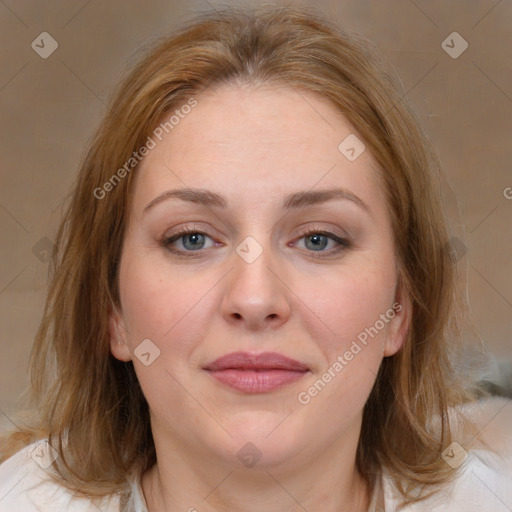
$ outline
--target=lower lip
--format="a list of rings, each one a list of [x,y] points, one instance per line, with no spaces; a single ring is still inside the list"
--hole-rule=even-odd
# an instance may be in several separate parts
[[[305,375],[308,371],[272,370],[263,370],[261,371],[249,370],[227,369],[218,371],[208,371],[212,376],[220,382],[239,391],[247,393],[259,393],[268,392],[297,381]]]

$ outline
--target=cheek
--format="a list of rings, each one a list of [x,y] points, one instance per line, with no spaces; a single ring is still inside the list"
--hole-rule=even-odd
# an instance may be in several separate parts
[[[367,338],[376,341],[383,338],[387,330],[388,322],[380,320],[390,309],[394,301],[395,277],[392,260],[389,265],[385,265],[376,263],[362,266],[358,268],[354,266],[344,271],[324,282],[321,290],[314,293],[310,292],[308,301],[311,309],[322,319],[324,326],[324,335],[318,338],[323,340],[323,348],[331,360],[339,354],[347,350],[353,340],[359,339],[364,341],[365,336],[370,330],[373,336]],[[378,335],[372,328],[376,326]]]
[[[323,319],[329,330],[324,330],[321,349],[325,357],[325,367],[320,371],[313,389],[309,388],[302,397],[304,401],[315,401],[317,407],[336,405],[332,410],[332,418],[340,422],[346,421],[350,411],[361,411],[371,391],[383,357],[384,342],[391,320],[395,317],[394,305],[395,278],[394,261],[390,252],[388,257],[383,257],[378,260],[368,258],[344,273],[326,283],[322,300],[323,304],[317,311],[323,311],[325,315]]]
[[[128,253],[121,268],[123,316],[129,327],[128,334],[128,342],[138,380],[145,396],[152,410],[168,411],[170,399],[177,408],[191,408],[191,404],[187,402],[188,394],[183,392],[182,383],[187,382],[189,369],[187,364],[196,347],[204,337],[205,328],[209,323],[209,318],[213,311],[212,294],[207,294],[215,282],[200,274],[187,273],[177,268],[171,272],[170,267],[164,267],[148,257],[139,257]],[[151,362],[147,367],[139,357],[142,340],[150,339],[156,348],[151,345],[146,352],[151,352]],[[167,420],[174,423],[174,417]]]
[[[310,309],[323,312],[323,320],[328,327],[323,330],[323,334],[316,337],[317,343],[323,354],[324,366],[318,370],[306,386],[301,389],[298,398],[315,429],[325,429],[324,420],[328,417],[333,426],[332,433],[334,437],[341,426],[347,427],[361,412],[374,384],[383,356],[383,343],[390,319],[394,317],[393,304],[394,281],[385,273],[367,268],[365,272],[355,272],[341,276],[325,287],[323,297],[312,298],[312,302],[317,304]]]
[[[395,316],[393,311],[395,283],[394,260],[390,257],[377,260],[366,258],[339,273],[323,283],[322,292],[318,291],[309,295],[309,305],[311,310],[322,316],[323,328],[311,333],[323,355],[324,366],[317,371],[308,388],[301,389],[303,393],[299,398],[302,404],[310,403],[321,417],[326,407],[333,420],[342,423],[346,422],[351,415],[362,409],[370,393],[383,357],[384,343],[391,319]]]
[[[151,258],[127,255],[121,268],[121,300],[123,305],[124,317],[129,329],[129,341],[132,351],[142,339],[149,338],[164,352],[174,352],[179,348],[183,351],[193,344],[195,329],[199,329],[201,322],[198,316],[207,316],[210,310],[207,292],[212,285],[204,276],[184,271],[177,267],[173,270],[168,266],[157,265]],[[172,342],[179,339],[179,343]]]

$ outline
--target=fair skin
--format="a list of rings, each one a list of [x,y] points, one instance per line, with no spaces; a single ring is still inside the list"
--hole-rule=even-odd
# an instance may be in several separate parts
[[[339,152],[338,144],[355,129],[327,101],[314,94],[277,86],[251,87],[223,85],[197,96],[198,105],[153,148],[138,168],[120,265],[120,310],[110,315],[111,351],[121,361],[132,361],[149,406],[158,462],[143,477],[142,485],[149,511],[260,512],[319,510],[330,512],[367,510],[369,488],[354,466],[364,407],[383,357],[394,355],[404,343],[411,309],[397,288],[392,232],[383,192],[376,177],[376,163],[367,149],[353,163]],[[203,367],[215,359],[230,352],[277,352],[306,364],[309,369],[299,380],[269,392],[251,394],[235,390],[215,380]],[[298,394],[308,390],[351,345],[360,333],[371,326],[398,301],[403,306],[307,405],[298,401]],[[336,199],[286,210],[281,207],[285,196],[294,192],[341,188],[363,201],[368,210],[352,199]],[[222,196],[228,205],[222,208],[171,198],[143,210],[166,190],[200,188]],[[160,356],[146,367],[133,353],[144,338],[160,349]],[[249,235],[263,248],[259,257],[249,263],[235,249]],[[237,454],[248,443],[255,445],[262,456],[254,466],[246,468]],[[160,239],[173,237],[184,225],[205,236],[200,239],[185,235],[165,246]],[[314,238],[324,231],[349,240],[351,246],[335,252],[341,245],[332,238]]]

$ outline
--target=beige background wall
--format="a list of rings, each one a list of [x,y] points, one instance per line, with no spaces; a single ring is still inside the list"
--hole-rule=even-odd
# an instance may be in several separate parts
[[[0,358],[0,419],[6,419],[26,381],[29,351],[41,315],[45,297],[47,267],[45,253],[51,245],[59,218],[59,206],[73,181],[85,145],[104,112],[106,97],[132,55],[148,39],[169,33],[174,26],[197,12],[214,8],[218,1],[72,1],[6,0],[0,2],[0,131],[1,149],[0,227],[1,231],[0,302],[1,331]],[[449,181],[445,196],[455,235],[462,241],[459,264],[467,271],[467,292],[479,334],[499,359],[512,359],[512,247],[511,228],[512,206],[512,44],[512,2],[490,0],[443,1],[399,0],[327,0],[315,2],[340,22],[374,40],[399,72],[409,99],[414,103],[444,162]],[[43,32],[47,32],[58,42],[58,49],[46,59],[41,58],[30,45]],[[454,60],[440,45],[455,30],[468,42],[468,49]],[[449,41],[453,52],[462,48]]]

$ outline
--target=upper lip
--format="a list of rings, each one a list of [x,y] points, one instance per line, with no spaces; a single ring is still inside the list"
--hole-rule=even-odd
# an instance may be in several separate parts
[[[278,353],[268,352],[257,354],[252,354],[244,352],[234,352],[220,357],[203,368],[212,371],[219,371],[229,369],[256,370],[278,370],[305,371],[309,370],[308,366],[293,359],[287,357]]]

